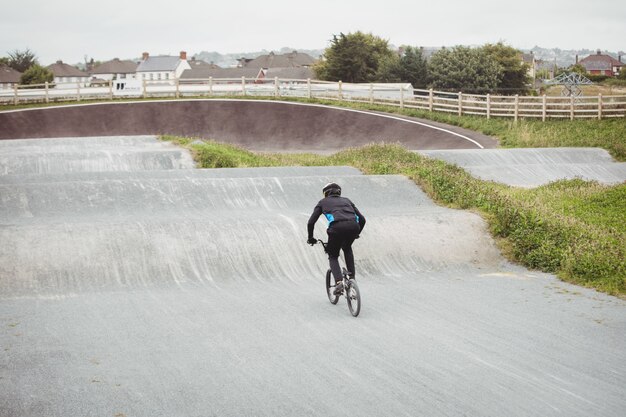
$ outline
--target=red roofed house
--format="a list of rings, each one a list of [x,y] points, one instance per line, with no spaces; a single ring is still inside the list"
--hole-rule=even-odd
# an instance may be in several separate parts
[[[621,69],[624,65],[621,61],[621,55],[618,60],[608,55],[602,54],[599,49],[595,55],[591,55],[577,62],[578,64],[582,65],[589,74],[596,75],[616,76],[619,75]]]

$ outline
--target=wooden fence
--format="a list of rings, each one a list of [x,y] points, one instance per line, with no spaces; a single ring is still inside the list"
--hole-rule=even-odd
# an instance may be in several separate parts
[[[602,119],[626,116],[626,95],[564,97],[544,96],[522,96],[482,95],[413,89],[410,84],[384,84],[380,83],[360,84],[291,79],[254,79],[242,77],[227,79],[180,79],[164,81],[115,80],[97,86],[74,83],[30,85],[16,85],[11,89],[0,90],[0,105],[14,105],[37,102],[50,102],[96,100],[111,100],[123,98],[198,97],[237,96],[322,98],[326,99],[381,104],[462,115],[476,115],[489,118],[494,117],[511,118],[515,120],[522,118],[531,118],[543,120],[561,118],[573,119],[586,118]]]

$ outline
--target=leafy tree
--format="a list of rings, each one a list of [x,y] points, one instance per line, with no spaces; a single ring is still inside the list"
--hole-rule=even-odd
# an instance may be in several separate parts
[[[483,46],[484,51],[497,61],[502,70],[502,77],[497,88],[506,94],[522,94],[527,92],[529,80],[528,73],[528,65],[523,62],[521,58],[522,52],[512,47],[504,45],[502,42],[495,44],[487,44]]]
[[[9,66],[9,58],[7,57],[0,57],[0,66]]]
[[[393,55],[382,60],[377,77],[380,82],[410,82],[414,88],[425,88],[428,80],[427,63],[425,59],[422,55],[421,49],[414,47],[409,46],[403,47],[402,56]]]
[[[378,82],[392,83],[401,82],[400,55],[394,54],[389,56],[382,58],[379,64],[377,72],[375,77]]]
[[[35,64],[26,70],[22,75],[20,79],[20,84],[42,84],[46,82],[52,82],[54,78],[52,71],[37,64]]]
[[[460,91],[472,93],[485,93],[494,91],[498,86],[502,77],[502,70],[497,61],[482,48],[471,48],[463,46],[457,46],[451,49],[444,48],[433,54],[430,60],[428,69],[431,88],[453,91]]]
[[[576,73],[580,75],[587,76],[587,73],[585,67],[580,64],[573,64],[568,67],[564,68],[558,68],[555,73],[555,77],[556,77],[564,73]]]
[[[92,56],[90,59],[87,55],[84,55],[84,64],[77,64],[76,66],[83,70],[87,71],[88,72],[92,70],[96,67],[102,64],[103,62],[99,60],[95,60]]]
[[[428,80],[428,67],[427,62],[420,48],[407,46],[404,51],[404,53],[400,59],[401,77],[402,81],[410,82],[414,88],[425,88]]]
[[[368,33],[368,34],[358,31],[354,33],[334,35],[330,47],[326,48],[321,61],[313,68],[318,78],[323,80],[351,82],[352,83],[376,81],[380,66],[386,60],[392,59],[394,52],[390,49],[386,40]]]
[[[540,68],[542,69],[538,69],[536,73],[536,78],[545,80],[549,79],[551,74],[550,70],[549,70],[545,68]]]
[[[578,74],[582,75],[586,75],[587,73],[586,69],[583,65],[579,64],[575,64],[571,66],[570,66],[568,70],[570,72],[578,73]]]
[[[38,63],[37,59],[34,53],[27,48],[27,49],[23,51],[15,50],[9,53],[9,66],[18,71],[23,73],[32,66]]]

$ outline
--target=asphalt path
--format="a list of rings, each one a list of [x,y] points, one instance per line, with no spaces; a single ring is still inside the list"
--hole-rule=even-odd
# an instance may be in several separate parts
[[[263,282],[242,277],[216,285],[183,285],[174,289],[107,292],[42,298],[3,299],[0,305],[2,353],[0,408],[2,416],[294,416],[398,415],[451,416],[622,416],[624,407],[624,304],[616,299],[564,284],[548,276],[509,268],[501,273],[478,271],[417,273],[396,277],[364,277],[360,280],[364,310],[356,320],[349,315],[344,298],[334,307],[325,298],[322,276],[274,277]]]
[[[365,176],[348,167],[195,170],[186,166],[187,156],[173,156],[169,145],[146,137],[140,139],[118,138],[65,139],[36,150],[39,141],[2,142],[3,167],[0,176],[0,416],[379,416],[385,415],[463,416],[621,416],[626,406],[626,301],[565,283],[551,276],[506,263],[477,214],[435,206],[410,180],[399,176]],[[364,304],[358,319],[350,315],[343,297],[335,307],[325,298],[323,277],[328,264],[320,247],[306,246],[306,221],[326,181],[337,181],[368,218],[366,229],[355,245],[358,278]],[[39,154],[40,164],[15,162],[25,153]],[[321,218],[315,235],[325,236]],[[145,161],[134,170],[130,161]]]
[[[5,111],[0,111],[0,139],[12,139],[167,134],[208,139],[235,144],[257,151],[289,151],[326,153],[376,142],[399,143],[410,149],[467,149],[494,148],[497,143],[496,139],[471,131],[415,118],[403,117],[376,112],[305,103],[247,99],[183,99],[130,102],[92,103]]]
[[[422,155],[432,158],[440,159],[460,166],[474,176],[483,180],[494,181],[517,187],[531,188],[543,185],[553,181],[564,179],[582,179],[588,181],[595,181],[606,184],[618,184],[626,181],[626,162],[616,162],[606,150],[598,148],[520,148],[522,149],[432,150],[417,151]]]

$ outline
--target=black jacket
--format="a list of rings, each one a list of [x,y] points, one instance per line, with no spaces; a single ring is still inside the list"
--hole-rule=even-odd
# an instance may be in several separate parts
[[[320,200],[315,207],[307,225],[308,229],[308,237],[311,238],[313,237],[314,226],[320,215],[323,213],[329,222],[328,227],[330,228],[334,222],[349,221],[353,221],[358,223],[361,231],[363,230],[366,222],[365,218],[351,201],[347,198],[336,195],[331,195]]]

